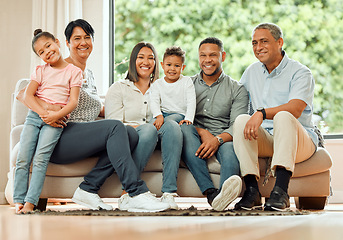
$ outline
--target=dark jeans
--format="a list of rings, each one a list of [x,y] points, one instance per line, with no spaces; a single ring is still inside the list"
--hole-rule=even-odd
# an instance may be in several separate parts
[[[202,193],[208,189],[214,187],[211,177],[208,170],[207,163],[207,159],[202,159],[196,156],[195,157],[195,153],[202,143],[201,138],[198,133],[194,125],[190,125],[182,124],[181,128],[183,135],[183,148],[182,157],[185,163],[191,172],[197,183]],[[215,154],[218,161],[221,165],[220,174],[220,180],[219,187],[221,187],[224,181],[233,175],[240,175],[240,169],[239,162],[234,151],[233,146],[233,142],[226,142],[220,146]]]
[[[125,127],[123,123],[117,120],[100,120],[96,121],[83,123],[70,123],[65,127],[58,143],[51,157],[50,162],[58,164],[66,164],[76,162],[86,158],[96,155],[100,157],[95,167],[84,177],[84,181],[80,184],[80,188],[88,192],[97,193],[101,186],[109,176],[116,172],[125,190],[132,196],[133,196],[149,191],[144,181],[139,178],[140,174],[131,156],[131,152],[138,142],[138,136],[135,130],[131,127]]]

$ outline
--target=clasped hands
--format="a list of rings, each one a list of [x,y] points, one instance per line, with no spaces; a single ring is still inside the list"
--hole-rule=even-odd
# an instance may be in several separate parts
[[[67,116],[60,118],[57,117],[57,113],[54,111],[48,111],[48,114],[42,115],[40,115],[41,119],[47,124],[53,127],[57,127],[62,128],[66,127],[68,125],[66,123],[69,116]]]

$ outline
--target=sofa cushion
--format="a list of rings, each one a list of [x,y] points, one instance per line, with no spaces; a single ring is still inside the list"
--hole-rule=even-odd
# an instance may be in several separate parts
[[[161,151],[159,150],[155,150],[152,155],[145,168],[144,169],[145,172],[160,172],[164,169],[163,168],[161,157]],[[208,164],[209,172],[211,173],[220,174],[220,165],[216,158],[213,156],[208,160]],[[181,160],[180,165],[181,168],[187,168],[185,163]]]
[[[294,177],[299,177],[311,175],[319,173],[321,173],[330,169],[332,165],[332,161],[331,157],[329,153],[326,149],[319,147],[317,151],[312,157],[305,161],[296,164],[296,167],[294,171]]]
[[[296,163],[294,170],[293,177],[302,177],[324,172],[330,169],[332,165],[332,162],[330,154],[328,153],[326,149],[319,147],[314,155],[310,158],[306,160],[299,163]],[[265,175],[266,167],[266,159],[262,158],[259,159],[260,169],[260,175],[263,176]]]
[[[293,176],[294,177],[302,177],[324,172],[330,169],[332,165],[331,157],[325,148],[318,148],[317,152],[309,159],[305,161],[296,164],[295,170]],[[49,163],[46,175],[49,176],[69,176],[73,177],[86,175],[95,165],[98,159],[97,157],[91,157],[74,163],[68,164],[57,164]],[[163,168],[160,150],[156,150],[152,155],[147,165],[144,170],[144,172],[162,172]],[[220,174],[220,163],[213,157],[208,160],[208,166],[210,174]],[[16,159],[19,148],[19,144],[18,142],[11,152],[11,167],[15,167]],[[259,159],[260,169],[260,175],[263,176],[265,175],[266,161],[263,157]],[[180,161],[180,168],[187,168],[184,162]]]
[[[293,176],[294,177],[299,177],[311,175],[324,172],[330,169],[332,165],[332,161],[330,156],[326,149],[319,147],[316,153],[309,159],[302,162],[296,164],[295,170]],[[152,155],[144,171],[147,172],[158,172],[162,171],[163,167],[161,159],[161,154],[160,150],[156,150]],[[216,174],[220,174],[220,164],[214,156],[208,160],[208,168],[210,173]],[[266,158],[259,158],[260,171],[260,175],[263,176],[265,175],[266,167]],[[180,163],[180,167],[187,168],[184,162],[182,160]]]

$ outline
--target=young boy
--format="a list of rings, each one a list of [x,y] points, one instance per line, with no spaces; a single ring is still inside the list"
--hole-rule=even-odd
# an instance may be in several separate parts
[[[165,77],[157,80],[151,85],[151,110],[154,118],[156,118],[155,122],[153,123],[157,130],[159,130],[165,121],[175,121],[181,124],[185,123],[188,125],[193,123],[196,106],[196,97],[193,83],[190,77],[186,77],[181,74],[185,67],[184,63],[185,59],[185,52],[179,47],[174,46],[166,49],[161,64],[164,71]]]

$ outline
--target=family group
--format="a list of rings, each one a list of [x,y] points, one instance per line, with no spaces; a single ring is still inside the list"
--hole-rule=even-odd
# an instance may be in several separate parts
[[[283,49],[283,34],[281,28],[272,23],[261,23],[252,30],[252,49],[258,61],[248,66],[239,82],[224,73],[222,65],[228,56],[220,39],[213,37],[204,38],[198,45],[198,55],[200,72],[191,77],[181,74],[185,68],[185,52],[178,45],[167,48],[160,63],[155,48],[151,43],[140,42],[133,47],[125,79],[116,82],[108,89],[104,105],[98,96],[92,71],[87,68],[87,61],[93,49],[94,30],[88,22],[82,19],[69,22],[65,30],[66,43],[71,55],[63,59],[60,50],[60,42],[51,33],[36,29],[32,42],[32,50],[46,63],[37,67],[31,76],[31,80],[21,96],[16,97],[30,109],[20,139],[20,148],[16,164],[13,199],[16,213],[27,213],[33,211],[38,202],[43,186],[48,163],[63,164],[72,163],[94,155],[100,156],[96,165],[86,176],[73,195],[73,201],[89,208],[112,210],[112,206],[103,202],[98,193],[105,180],[115,172],[121,181],[123,193],[118,202],[118,209],[136,212],[154,212],[179,208],[174,199],[177,195],[177,176],[181,158],[192,174],[202,192],[214,210],[223,211],[240,195],[244,181],[245,190],[242,198],[234,206],[235,210],[246,209],[284,210],[290,207],[288,185],[294,171],[294,165],[311,157],[317,149],[318,139],[312,119],[315,81],[309,69],[297,61],[290,59]],[[161,149],[163,168],[162,198],[158,199],[155,194],[151,193],[140,176],[156,147]],[[262,205],[258,182],[260,175],[258,157],[271,157],[270,172],[277,178],[268,200]],[[221,165],[219,189],[215,188],[207,167],[207,162],[214,155]],[[159,63],[165,75],[160,79]],[[31,163],[32,173],[29,181]],[[96,120],[99,116],[105,119]]]

